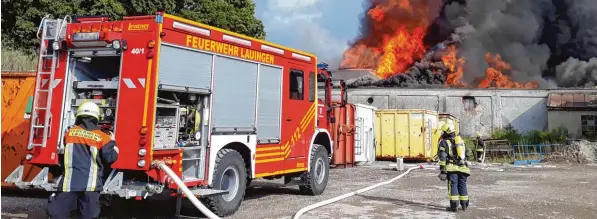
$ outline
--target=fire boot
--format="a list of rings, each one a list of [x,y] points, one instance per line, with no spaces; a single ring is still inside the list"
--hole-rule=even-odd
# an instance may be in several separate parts
[[[447,206],[446,211],[454,212],[458,212],[458,209],[456,208],[448,207]]]
[[[458,210],[458,201],[456,201],[450,200],[450,207],[447,207],[446,210],[448,211],[457,212]]]
[[[469,205],[469,201],[467,200],[461,200],[460,203],[461,207],[463,211],[467,211],[465,210],[467,209]]]

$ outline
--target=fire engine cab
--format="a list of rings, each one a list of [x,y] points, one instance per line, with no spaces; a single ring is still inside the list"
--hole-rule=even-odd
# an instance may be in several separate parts
[[[155,15],[127,17],[114,21],[102,16],[53,19],[47,17],[42,20],[38,33],[41,42],[26,163],[42,167],[42,171],[30,182],[23,182],[23,165],[19,166],[6,180],[22,189],[37,188],[54,191],[62,176],[59,163],[70,159],[62,141],[66,130],[74,125],[76,107],[90,100],[100,106],[102,113],[100,124],[104,130],[113,132],[119,149],[119,158],[104,174],[104,186],[102,194],[139,199],[166,192],[181,196],[181,187],[187,188],[217,215],[226,217],[238,210],[248,185],[255,178],[283,178],[286,184],[298,185],[302,192],[317,196],[325,190],[328,179],[330,157],[333,152],[332,140],[327,129],[330,123],[331,91],[329,76],[317,68],[317,58],[311,54],[249,37],[164,13],[159,12]],[[326,101],[318,100],[317,88],[318,82],[325,82]]]

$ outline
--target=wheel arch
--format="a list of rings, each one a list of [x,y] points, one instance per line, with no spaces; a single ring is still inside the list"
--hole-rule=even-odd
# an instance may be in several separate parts
[[[243,143],[239,142],[231,142],[219,150],[228,149],[234,150],[240,153],[244,161],[245,165],[245,166],[249,172],[248,175],[249,177],[253,178],[252,173],[253,175],[252,166],[251,151],[249,147]],[[220,151],[216,152],[219,153],[219,152]]]
[[[312,149],[315,144],[323,145],[324,147],[327,151],[329,156],[332,157],[333,155],[333,143],[331,137],[331,136],[327,130],[323,129],[316,129],[316,130],[312,138],[311,143],[309,146],[308,154],[307,159],[308,157],[307,166],[307,171],[309,171],[310,170]]]

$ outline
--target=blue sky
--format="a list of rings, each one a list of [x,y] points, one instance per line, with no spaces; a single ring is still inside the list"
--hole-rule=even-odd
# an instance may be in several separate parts
[[[359,20],[363,12],[363,4],[364,0],[255,0],[256,8],[256,15],[264,24],[267,35],[266,40],[286,46],[313,53],[317,55],[320,61],[327,62],[331,66],[337,66],[342,56],[343,51],[347,48],[350,41],[354,40],[358,33],[360,24]]]

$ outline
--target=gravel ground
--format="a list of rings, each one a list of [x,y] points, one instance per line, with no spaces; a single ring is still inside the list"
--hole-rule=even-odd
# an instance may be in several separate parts
[[[451,213],[443,211],[448,204],[446,183],[437,179],[438,170],[414,170],[408,175],[392,184],[375,189],[308,212],[301,218],[529,218],[594,218],[597,213],[597,165],[570,165],[562,166],[544,165],[540,168],[533,167],[525,168],[495,165],[490,167],[475,166],[469,179],[469,194],[472,206],[465,212]],[[281,181],[256,180],[247,191],[247,195],[239,211],[229,218],[288,218],[301,208],[310,204],[360,189],[392,178],[400,173],[388,168],[388,163],[376,163],[370,166],[346,169],[332,169],[328,186],[324,194],[316,197],[299,195],[297,187],[281,187]],[[110,207],[102,211],[102,218],[166,218],[174,212],[174,202],[169,200],[157,201],[114,201]],[[44,218],[46,194],[32,193],[26,194],[2,191],[2,218]],[[197,216],[194,210],[186,210],[183,214]]]

